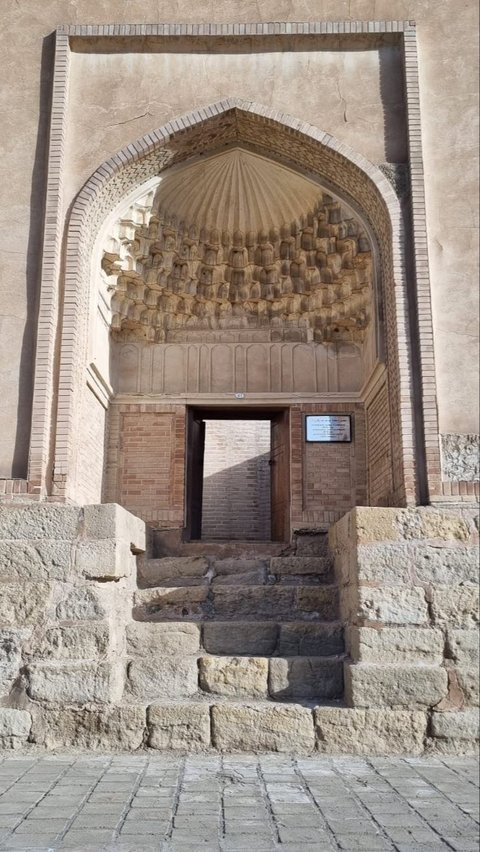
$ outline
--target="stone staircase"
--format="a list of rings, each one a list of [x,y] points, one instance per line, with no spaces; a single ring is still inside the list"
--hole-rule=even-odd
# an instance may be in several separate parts
[[[255,726],[272,726],[272,711],[287,708],[287,716],[320,705],[339,703],[343,695],[343,668],[344,652],[343,631],[338,612],[338,589],[334,582],[332,560],[326,548],[326,535],[302,536],[289,548],[273,543],[193,543],[183,546],[181,555],[139,560],[138,589],[134,596],[133,621],[127,628],[127,673],[126,698],[137,703],[149,703],[150,718],[156,716],[165,736],[162,745],[177,747],[178,725],[172,742],[172,728],[164,720],[165,712],[170,719],[176,707],[184,721],[185,745],[191,749],[196,724],[192,722],[192,713],[214,710],[212,718],[228,705],[233,714],[254,714]]]

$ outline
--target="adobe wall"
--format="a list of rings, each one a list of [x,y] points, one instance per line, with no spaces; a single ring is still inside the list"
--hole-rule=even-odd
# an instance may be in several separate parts
[[[181,113],[229,95],[242,96],[278,108],[321,127],[377,163],[406,161],[401,101],[398,94],[399,66],[395,51],[310,54],[299,41],[295,53],[238,54],[170,53],[90,56],[87,52],[75,55],[71,83],[71,126],[76,130],[68,138],[65,210],[86,178],[102,160],[127,143]],[[429,255],[433,296],[440,431],[444,434],[477,433],[476,392],[476,335],[472,319],[475,315],[476,225],[471,213],[477,202],[474,122],[477,73],[476,53],[477,3],[466,2],[452,14],[452,4],[432,4],[419,0],[409,5],[408,15],[417,20]],[[2,409],[0,424],[2,439],[0,475],[24,477],[26,470],[43,208],[49,100],[52,77],[52,31],[61,23],[151,22],[172,20],[171,3],[134,0],[120,10],[117,3],[83,0],[72,9],[59,0],[44,3],[7,1],[4,16],[5,30],[1,94],[4,105],[4,151],[1,166],[3,197],[0,231],[3,235],[1,317]],[[184,1],[175,6],[178,22],[299,20],[402,19],[407,12],[401,0],[353,0],[348,4],[284,2],[281,8],[270,0],[205,5],[197,10]],[[305,82],[321,76],[322,87]]]

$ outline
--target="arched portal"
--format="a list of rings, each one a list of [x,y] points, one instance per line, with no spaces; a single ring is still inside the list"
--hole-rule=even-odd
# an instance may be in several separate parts
[[[290,395],[290,435],[296,429],[299,446],[291,445],[290,482],[297,508],[293,524],[319,524],[314,502],[323,500],[314,480],[306,498],[301,464],[314,471],[316,464],[328,468],[331,458],[300,449],[306,413],[348,412],[354,414],[356,441],[350,463],[351,477],[340,486],[349,505],[323,505],[323,521],[332,520],[356,502],[399,505],[415,501],[415,468],[410,369],[400,207],[392,186],[377,168],[316,128],[256,105],[233,99],[186,116],[141,139],[102,165],[80,193],[71,212],[66,249],[65,300],[56,432],[53,487],[55,495],[79,502],[96,502],[103,495],[145,515],[140,506],[124,501],[117,481],[120,468],[125,481],[126,434],[144,448],[171,445],[170,457],[144,458],[145,468],[163,465],[162,488],[169,497],[163,509],[145,519],[164,526],[183,520],[184,458],[180,459],[187,404],[207,404],[209,395],[242,393],[256,405],[265,394]],[[105,431],[111,437],[105,457]],[[336,468],[346,470],[343,456]]]

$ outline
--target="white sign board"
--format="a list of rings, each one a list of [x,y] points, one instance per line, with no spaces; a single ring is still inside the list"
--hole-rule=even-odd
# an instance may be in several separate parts
[[[351,419],[349,415],[308,415],[305,417],[306,437],[306,442],[351,442]]]

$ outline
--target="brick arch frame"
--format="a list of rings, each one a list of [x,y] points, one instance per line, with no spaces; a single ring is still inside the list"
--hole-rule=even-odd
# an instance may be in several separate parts
[[[392,186],[380,169],[339,141],[317,128],[278,111],[234,97],[180,117],[127,146],[101,165],[82,188],[73,205],[68,222],[65,251],[62,338],[60,353],[56,423],[50,425],[45,394],[36,394],[30,454],[30,477],[59,500],[75,500],[73,464],[75,436],[78,425],[78,396],[85,381],[88,304],[91,252],[99,229],[107,216],[132,189],[171,166],[178,164],[204,152],[230,144],[241,143],[321,181],[361,215],[377,247],[377,278],[385,315],[385,343],[389,382],[389,400],[391,413],[394,482],[389,502],[398,505],[416,503],[417,485],[411,354],[407,308],[403,221],[400,203]],[[53,431],[55,438],[52,482],[48,484],[47,448]]]

